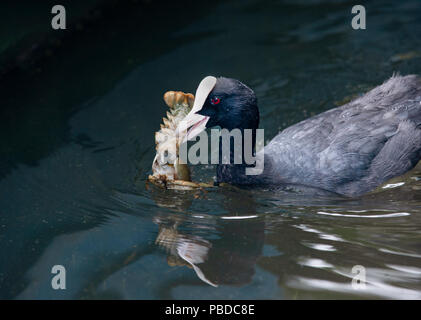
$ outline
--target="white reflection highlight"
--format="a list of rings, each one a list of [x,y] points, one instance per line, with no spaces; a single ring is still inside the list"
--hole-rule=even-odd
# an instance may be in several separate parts
[[[229,220],[233,220],[250,219],[256,218],[259,216],[255,215],[251,215],[247,216],[223,216],[219,217],[222,219]]]
[[[369,215],[359,215],[349,214],[333,213],[318,211],[317,214],[322,215],[335,216],[342,217],[361,218],[384,218],[401,217],[410,215],[410,213],[404,212],[400,212],[387,214]]]
[[[391,184],[387,184],[381,188],[385,189],[389,189],[399,187],[405,184],[405,182],[401,182],[397,183]]]

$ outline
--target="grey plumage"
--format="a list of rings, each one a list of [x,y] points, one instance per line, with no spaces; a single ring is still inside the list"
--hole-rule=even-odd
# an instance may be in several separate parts
[[[372,190],[389,179],[403,174],[414,167],[421,158],[421,79],[413,74],[406,76],[393,76],[386,82],[347,104],[320,114],[289,127],[280,133],[264,148],[265,158],[265,169],[263,175],[256,179],[266,183],[275,184],[284,183],[297,184],[315,187],[350,196],[357,196]]]

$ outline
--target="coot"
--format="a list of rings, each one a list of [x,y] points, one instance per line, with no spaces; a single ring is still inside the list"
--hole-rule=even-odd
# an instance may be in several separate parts
[[[359,196],[374,189],[391,178],[401,175],[413,168],[421,158],[421,78],[415,75],[402,76],[394,75],[387,81],[360,97],[344,105],[327,111],[293,125],[276,135],[261,152],[264,152],[264,171],[257,175],[248,175],[244,172],[248,166],[245,162],[237,164],[218,164],[217,169],[217,183],[223,182],[239,185],[277,185],[288,184],[319,188],[347,196]],[[252,129],[254,133],[259,125],[259,113],[256,96],[252,89],[235,79],[208,76],[202,80],[197,91],[193,109],[180,124],[178,131],[189,129],[186,139],[191,139],[206,128],[217,126],[230,130],[235,129],[243,130]]]

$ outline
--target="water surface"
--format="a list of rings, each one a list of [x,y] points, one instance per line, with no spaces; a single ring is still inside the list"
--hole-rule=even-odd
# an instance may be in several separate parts
[[[390,184],[378,192],[355,199],[303,194],[292,190],[243,190],[229,186],[197,191],[162,191],[146,184],[154,153],[154,135],[165,112],[162,94],[171,89],[193,92],[204,75],[222,75],[239,79],[256,90],[266,140],[270,140],[278,131],[305,118],[344,103],[381,83],[395,72],[420,74],[421,22],[421,2],[393,0],[367,3],[367,30],[355,31],[350,26],[352,1],[229,1],[209,6],[193,4],[190,11],[175,6],[167,10],[151,7],[151,15],[142,15],[140,22],[135,11],[81,34],[74,46],[67,47],[35,70],[30,69],[2,84],[2,108],[0,120],[0,298],[16,299],[226,299],[421,298],[421,171],[416,170]],[[67,290],[52,290],[51,285],[51,267],[58,264],[65,266],[67,273]],[[357,265],[365,267],[366,288],[352,286],[352,268]],[[214,167],[193,167],[194,179],[208,181],[214,174]]]

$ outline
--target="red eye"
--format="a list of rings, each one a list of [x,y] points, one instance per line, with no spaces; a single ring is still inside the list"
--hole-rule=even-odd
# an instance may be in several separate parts
[[[221,100],[217,97],[215,97],[211,99],[211,103],[212,105],[216,105],[220,103]]]

